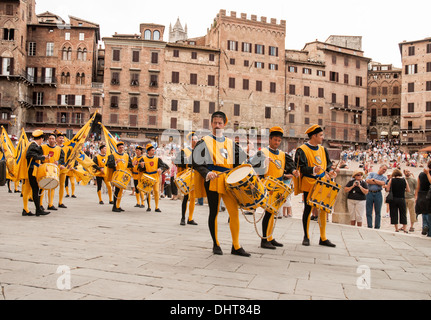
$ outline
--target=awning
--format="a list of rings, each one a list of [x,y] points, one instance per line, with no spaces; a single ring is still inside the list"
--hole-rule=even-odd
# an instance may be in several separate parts
[[[400,134],[400,132],[395,132],[397,131],[391,133],[393,134],[391,135],[395,136],[399,136]]]
[[[382,133],[381,131],[381,136],[388,136],[388,132],[384,131]]]

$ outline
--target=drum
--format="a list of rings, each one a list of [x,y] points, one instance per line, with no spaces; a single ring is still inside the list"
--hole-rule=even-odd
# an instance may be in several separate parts
[[[152,190],[157,181],[157,180],[148,175],[144,174],[143,173],[141,178],[142,179],[140,179],[137,187],[138,191],[146,193],[150,193]]]
[[[241,208],[245,210],[254,210],[262,206],[267,196],[267,192],[264,185],[259,179],[251,165],[243,165],[233,170],[227,175],[226,180],[226,187],[232,194],[236,199]]]
[[[132,177],[130,173],[126,171],[122,170],[116,170],[113,174],[112,180],[111,184],[116,187],[122,189],[126,189],[130,182]]]
[[[185,195],[187,195],[194,190],[193,171],[192,169],[189,169],[177,176],[176,180],[175,178],[175,183],[179,190]]]
[[[40,165],[37,169],[36,179],[40,188],[45,190],[49,190],[57,188],[59,184],[59,169],[57,165],[49,163],[45,163],[45,164]]]
[[[262,207],[265,211],[269,212],[274,215],[278,215],[280,209],[284,204],[293,191],[291,187],[278,180],[271,177],[267,177],[263,182],[268,193],[268,196]]]
[[[332,213],[337,197],[341,188],[341,186],[333,181],[324,178],[322,179],[318,179],[312,190],[310,191],[309,196],[307,200],[308,205],[317,209],[322,210],[328,213]]]

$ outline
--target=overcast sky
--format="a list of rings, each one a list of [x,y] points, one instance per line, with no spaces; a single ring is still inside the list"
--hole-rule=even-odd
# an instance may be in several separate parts
[[[391,63],[397,67],[402,67],[398,44],[404,40],[410,41],[431,37],[429,10],[431,5],[423,0],[411,0],[407,1],[367,0],[356,1],[334,0],[323,1],[311,0],[304,1],[278,0],[219,0],[213,1],[181,0],[160,0],[156,1],[128,0],[117,1],[111,0],[75,0],[71,1],[57,0],[37,0],[36,10],[37,14],[49,11],[58,15],[68,22],[68,16],[71,15],[100,24],[102,38],[112,36],[115,32],[132,34],[139,33],[139,23],[158,23],[166,26],[164,40],[168,41],[169,24],[174,25],[178,17],[183,25],[187,24],[189,37],[204,36],[220,9],[224,9],[228,12],[236,10],[238,18],[241,13],[257,15],[259,20],[261,16],[287,21],[286,49],[302,49],[306,43],[316,40],[324,41],[331,35],[351,35],[363,37],[363,50],[365,56],[382,63]]]

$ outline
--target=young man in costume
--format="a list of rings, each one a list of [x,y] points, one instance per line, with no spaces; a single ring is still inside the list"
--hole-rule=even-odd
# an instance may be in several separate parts
[[[132,161],[133,167],[132,173],[132,177],[134,181],[134,189],[137,202],[136,206],[134,207],[140,208],[144,208],[144,202],[145,196],[144,192],[138,190],[138,185],[143,173],[139,170],[139,163],[144,160],[143,159],[143,152],[144,148],[140,146],[137,146],[135,150],[135,156]]]
[[[49,135],[48,140],[48,144],[42,145],[43,155],[49,155],[50,157],[46,159],[43,163],[53,163],[57,165],[60,171],[60,166],[64,165],[64,153],[62,149],[56,144],[56,136],[54,133]],[[48,210],[55,211],[59,210],[54,206],[54,202],[55,188],[48,191],[49,204],[48,205]],[[40,205],[43,206],[43,192],[40,197]]]
[[[197,198],[204,197],[208,197],[209,211],[209,218],[208,223],[210,232],[213,242],[213,253],[217,255],[223,254],[218,238],[217,225],[217,219],[219,208],[220,200],[223,199],[230,218],[230,227],[232,239],[232,254],[247,257],[251,256],[240,246],[239,241],[240,222],[239,219],[239,206],[237,201],[226,189],[225,182],[227,173],[236,167],[247,161],[247,154],[240,147],[240,146],[224,136],[224,129],[228,122],[226,115],[222,112],[217,112],[212,115],[211,122],[212,134],[204,137],[197,144],[193,152],[193,168],[198,172],[195,176],[195,190]]]
[[[117,142],[117,151],[109,156],[107,163],[107,167],[113,169],[114,171],[121,170],[125,171],[131,174],[131,169],[134,167],[129,156],[125,151],[125,147],[123,142]],[[123,193],[123,189],[119,188],[116,185],[114,193],[113,205],[112,212],[121,212],[125,211],[120,206],[121,201]]]
[[[58,207],[61,208],[67,208],[63,203],[65,187],[66,178],[68,170],[62,165],[60,165],[59,187],[59,200]],[[66,161],[70,155],[71,151],[70,147],[68,146],[64,146],[64,134],[58,131],[56,139],[57,146],[61,148],[63,150],[64,156],[64,160],[66,163]]]
[[[309,227],[312,208],[307,202],[309,195],[318,179],[324,177],[327,173],[332,179],[337,176],[336,172],[332,169],[332,162],[330,159],[327,149],[322,146],[324,135],[323,129],[318,125],[314,125],[305,132],[309,136],[309,141],[297,149],[295,156],[295,162],[299,168],[300,172],[299,184],[301,190],[295,190],[295,193],[303,192],[304,196],[304,208],[302,221],[303,221],[304,236],[303,245],[308,247],[310,244]],[[320,238],[319,245],[331,247],[336,247],[333,243],[327,239],[326,232],[327,214],[322,209],[319,214]],[[295,188],[299,188],[295,184]]]
[[[107,188],[109,199],[109,204],[114,204],[113,199],[112,186],[108,179],[107,165],[108,157],[106,154],[106,145],[100,145],[99,149],[100,153],[93,158],[93,163],[94,161],[97,171],[96,176],[97,192],[99,200],[99,204],[103,205],[104,203],[102,199],[102,182],[104,182]]]
[[[155,212],[161,212],[159,207],[160,189],[160,176],[164,171],[169,170],[169,166],[162,161],[163,160],[156,156],[155,155],[156,150],[153,145],[149,144],[146,147],[147,155],[143,157],[142,161],[140,163],[140,171],[154,178],[157,181],[153,187],[153,191],[155,203],[155,208],[156,206]],[[149,192],[147,200],[148,205],[147,212],[151,211],[151,195]]]
[[[186,139],[190,143],[190,147],[184,148],[177,157],[175,163],[178,168],[177,176],[183,173],[190,168],[192,168],[192,154],[195,147],[198,141],[198,137],[195,132],[192,132],[187,135]],[[187,224],[192,225],[197,225],[197,223],[193,220],[193,216],[195,207],[195,198],[194,185],[189,187],[193,189],[189,194],[184,196],[182,203],[182,216],[180,224],[182,226],[186,225],[185,215],[187,210],[187,205],[189,201],[189,214]],[[194,180],[192,176],[192,183],[194,184]]]
[[[254,165],[267,159],[269,160],[269,165],[261,164],[261,168],[264,167],[265,171],[263,178],[271,177],[276,179],[282,183],[286,175],[293,175],[298,176],[295,163],[291,157],[286,153],[278,149],[280,147],[284,134],[284,130],[280,127],[274,127],[270,129],[269,146],[264,148],[253,157],[250,162]],[[283,247],[283,245],[275,240],[271,234],[273,234],[274,224],[274,220],[275,218],[272,213],[266,211],[262,223],[262,230],[263,238],[261,241],[261,247],[265,249],[270,249],[274,250],[278,247]]]

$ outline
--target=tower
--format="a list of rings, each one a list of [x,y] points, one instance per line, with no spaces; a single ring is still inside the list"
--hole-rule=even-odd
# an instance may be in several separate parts
[[[184,29],[182,26],[179,18],[177,18],[177,20],[173,28],[172,27],[170,24],[169,33],[169,42],[173,43],[179,41],[188,39],[187,29],[187,25],[186,24]]]

